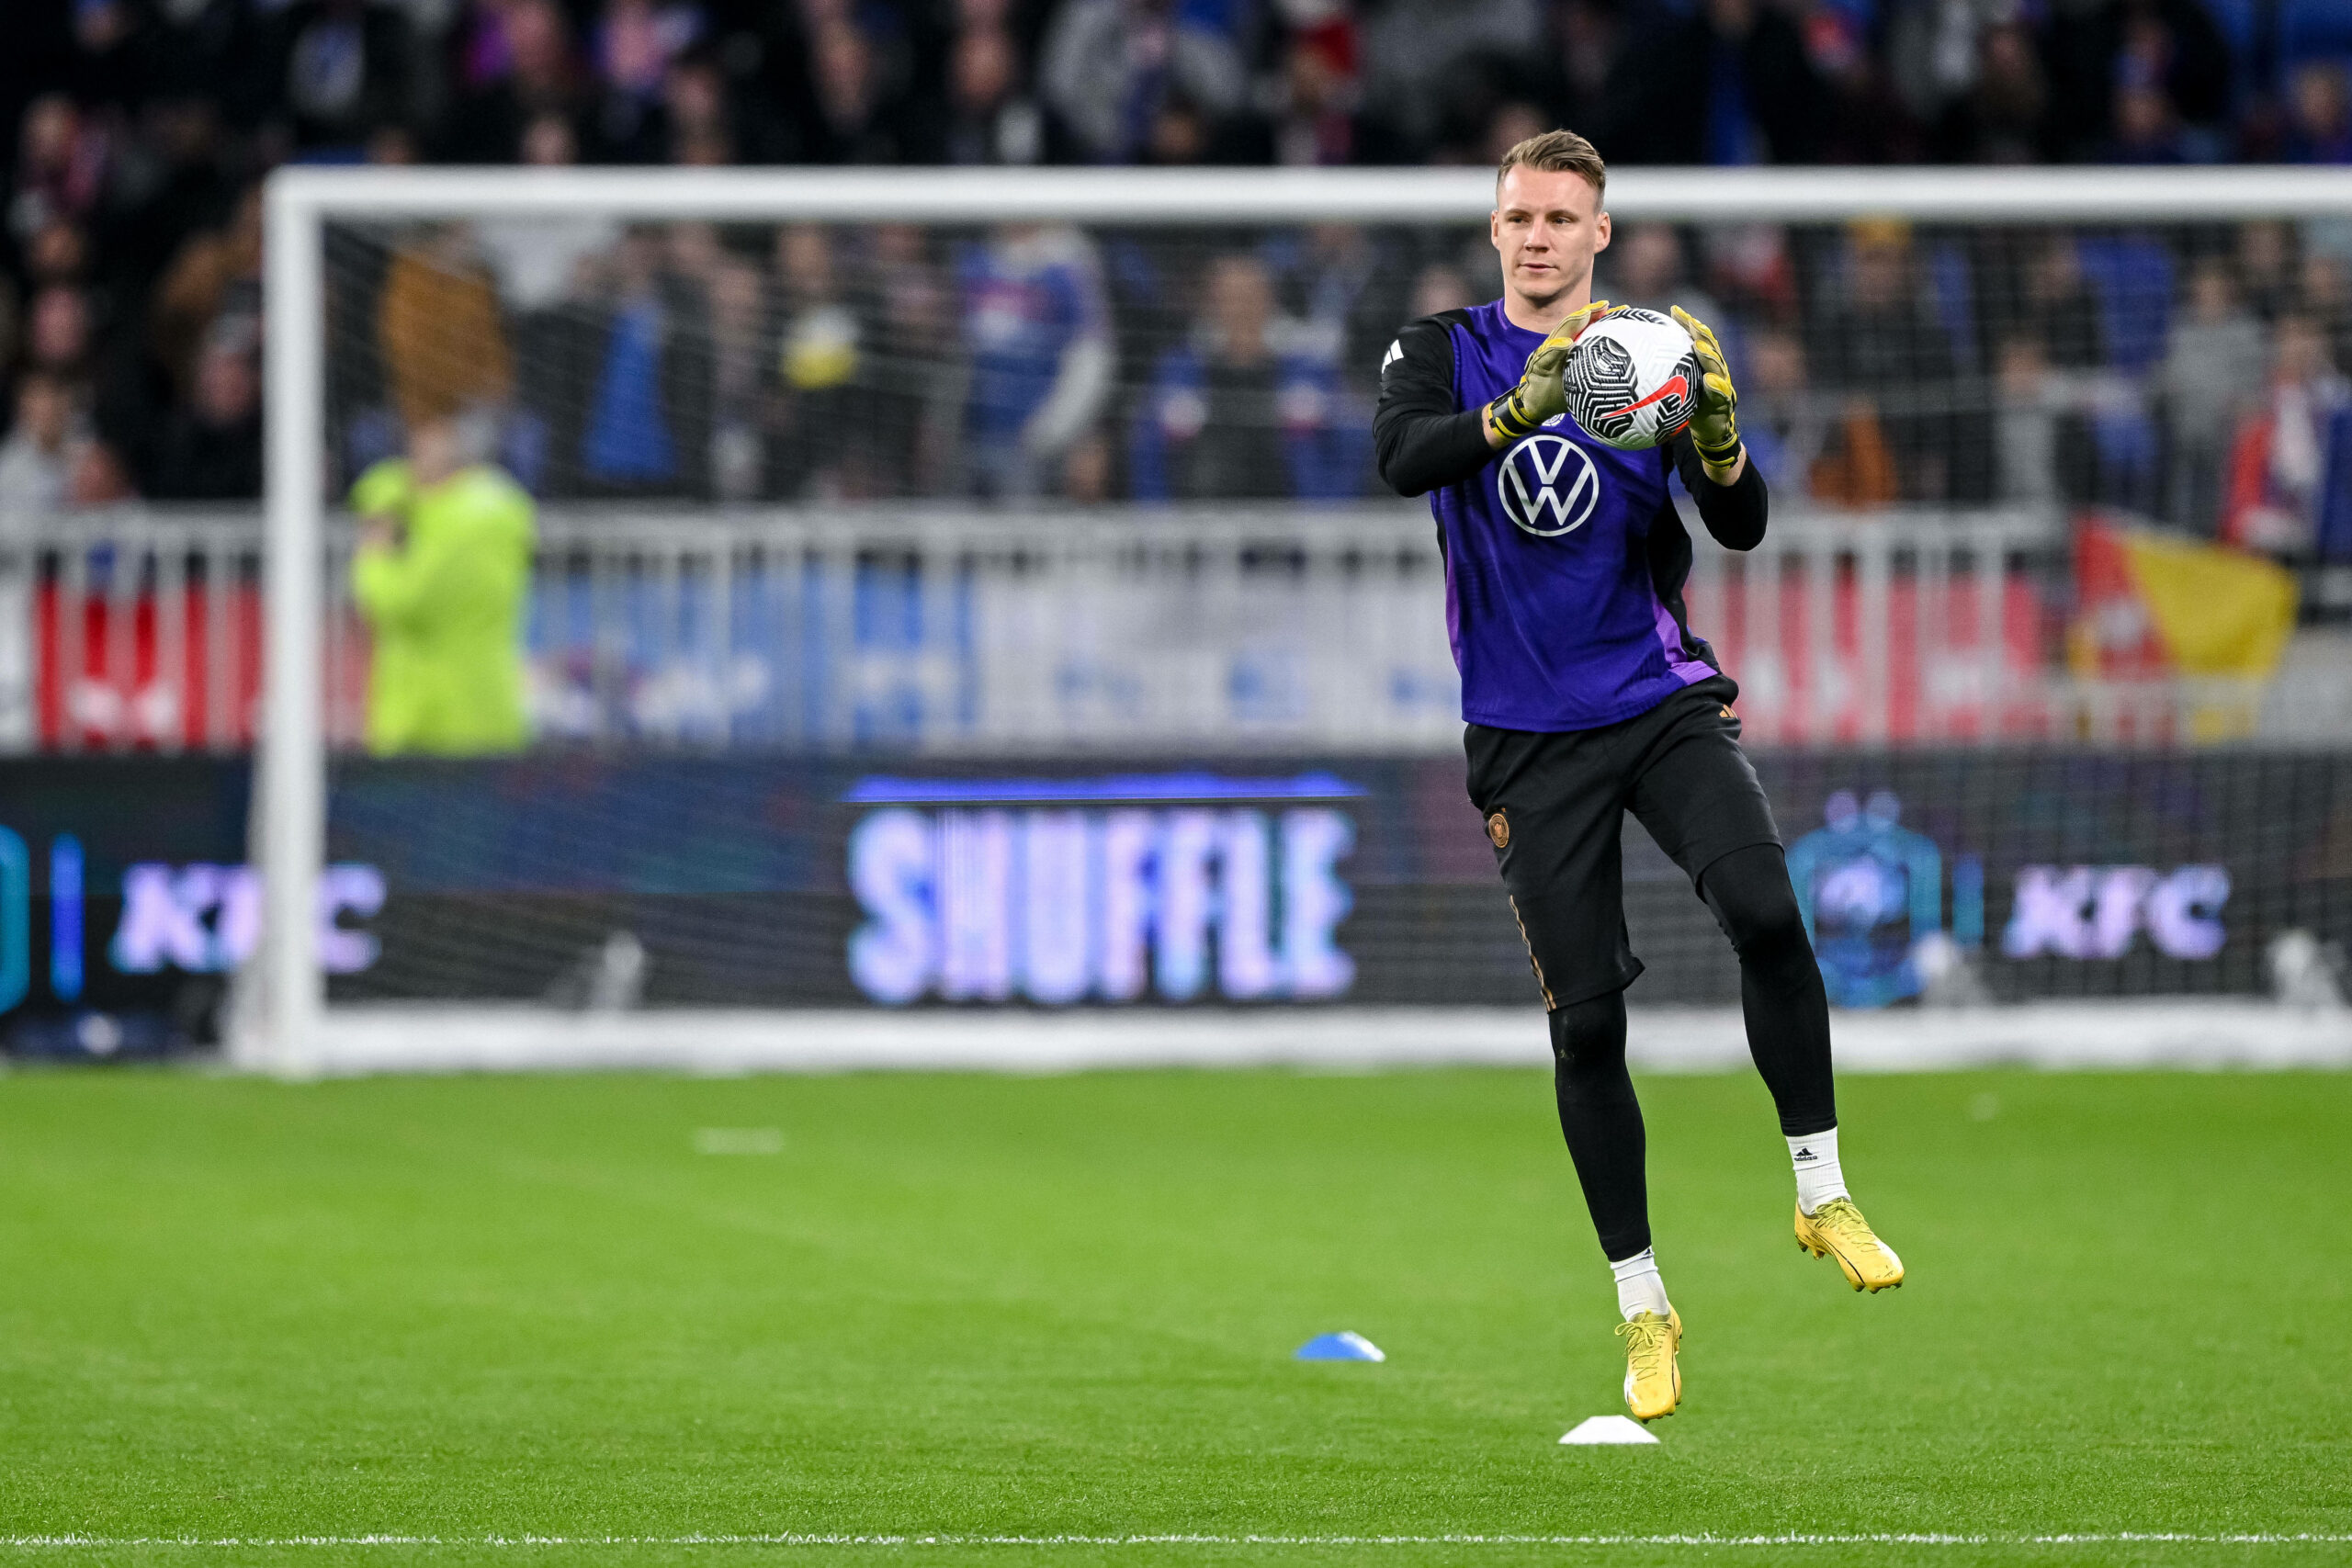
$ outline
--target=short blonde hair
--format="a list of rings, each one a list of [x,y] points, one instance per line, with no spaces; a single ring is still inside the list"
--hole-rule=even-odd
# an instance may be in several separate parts
[[[1573,172],[1584,177],[1600,195],[1605,193],[1606,165],[1592,143],[1579,133],[1563,129],[1547,131],[1520,141],[1504,154],[1497,169],[1498,186],[1512,168],[1522,165],[1539,172]]]

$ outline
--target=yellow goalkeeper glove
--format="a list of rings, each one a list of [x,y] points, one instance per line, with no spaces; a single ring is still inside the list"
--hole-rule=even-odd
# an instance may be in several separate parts
[[[1527,356],[1521,383],[1510,392],[1488,404],[1487,412],[1494,427],[1510,442],[1532,434],[1550,419],[1566,412],[1566,405],[1561,373],[1572,344],[1586,326],[1611,308],[1606,300],[1596,300],[1572,313]]]
[[[1741,448],[1736,416],[1737,397],[1720,343],[1713,330],[1679,306],[1670,308],[1672,316],[1692,336],[1702,373],[1702,387],[1696,400],[1697,408],[1689,427],[1694,446],[1702,460],[1713,468],[1736,463]]]

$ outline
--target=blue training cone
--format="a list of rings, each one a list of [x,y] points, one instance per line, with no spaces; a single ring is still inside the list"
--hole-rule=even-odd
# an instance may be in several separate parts
[[[1377,1346],[1354,1331],[1340,1331],[1317,1336],[1300,1347],[1294,1357],[1301,1360],[1382,1362],[1385,1359],[1385,1354]]]

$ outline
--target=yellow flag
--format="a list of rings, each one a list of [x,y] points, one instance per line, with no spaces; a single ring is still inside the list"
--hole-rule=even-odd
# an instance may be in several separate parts
[[[2218,546],[2179,540],[2135,529],[2125,536],[2131,570],[2175,671],[2184,675],[2264,678],[2274,672],[2293,629],[2298,595],[2294,576],[2272,561]]]

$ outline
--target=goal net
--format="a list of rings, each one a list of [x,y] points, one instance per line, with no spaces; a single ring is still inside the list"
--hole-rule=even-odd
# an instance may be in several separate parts
[[[275,1066],[559,1059],[586,1038],[791,1040],[811,1010],[958,1010],[977,1032],[1204,1012],[1244,1032],[1303,1009],[1524,1004],[1533,993],[1461,774],[1440,553],[1426,507],[1380,485],[1369,430],[1383,357],[1402,321],[1497,297],[1485,172],[489,172],[295,169],[269,193],[266,681],[256,828],[261,933],[236,1048]],[[2269,934],[2335,920],[2303,884],[2256,885],[2343,781],[2324,753],[2245,768],[2295,602],[2324,608],[2352,549],[2352,185],[2335,172],[1634,172],[1612,179],[1598,293],[1618,303],[1683,306],[1718,329],[1737,371],[1747,449],[1773,486],[1773,535],[1747,557],[1699,541],[1690,619],[1736,677],[1838,1000],[1848,1004],[2255,990]],[[1679,872],[1629,830],[1628,899],[1650,1000],[1736,1003],[1736,970]],[[2091,827],[2053,806],[2098,797]]]

